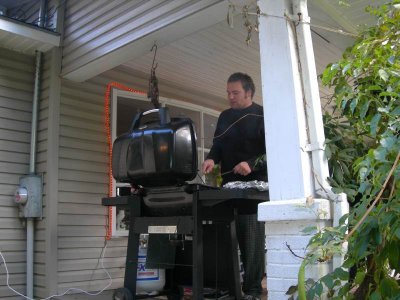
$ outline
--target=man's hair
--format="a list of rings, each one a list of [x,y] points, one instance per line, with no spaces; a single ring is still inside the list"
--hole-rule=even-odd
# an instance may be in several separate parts
[[[237,72],[238,73],[233,73],[228,79],[227,83],[240,81],[245,92],[251,91],[251,98],[253,98],[255,91],[255,86],[253,81],[251,77],[245,73]]]

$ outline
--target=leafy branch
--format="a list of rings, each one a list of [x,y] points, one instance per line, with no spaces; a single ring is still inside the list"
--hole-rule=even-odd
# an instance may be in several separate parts
[[[335,109],[324,115],[326,155],[328,159],[330,175],[329,181],[336,193],[345,192],[351,202],[350,213],[340,219],[339,227],[324,227],[312,237],[307,247],[307,254],[301,266],[298,278],[299,299],[313,299],[322,295],[335,299],[396,299],[400,293],[400,255],[398,250],[400,246],[400,69],[400,0],[393,0],[392,2],[377,8],[366,8],[376,19],[376,25],[363,31],[353,45],[344,52],[342,59],[326,68],[322,75],[322,83],[332,88],[334,92],[330,101],[335,103]],[[342,254],[342,247],[345,242],[349,244],[342,266],[316,281],[304,278],[306,265],[330,260],[334,255]]]
[[[373,202],[362,217],[360,219],[352,229],[349,234],[345,236],[344,241],[347,241],[354,233],[364,221],[381,198],[382,195],[385,190],[390,178],[391,178],[399,162],[400,156],[400,152],[399,152],[393,165],[388,175],[387,176],[385,181],[380,191]],[[393,184],[392,189],[389,197],[390,199],[393,195],[395,186]]]

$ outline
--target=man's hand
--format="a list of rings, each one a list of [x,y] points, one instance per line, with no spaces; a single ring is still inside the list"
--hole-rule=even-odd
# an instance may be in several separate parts
[[[202,170],[203,174],[207,174],[211,172],[213,169],[215,164],[213,160],[212,159],[208,159],[204,161],[202,165]]]
[[[233,173],[238,174],[245,176],[246,176],[252,172],[252,171],[248,163],[246,162],[240,162],[240,163],[236,165],[233,169]]]

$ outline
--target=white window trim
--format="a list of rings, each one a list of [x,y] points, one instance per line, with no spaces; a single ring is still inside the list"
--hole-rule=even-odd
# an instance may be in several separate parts
[[[111,98],[111,138],[112,144],[117,137],[116,129],[117,125],[117,102],[118,97],[128,98],[145,101],[149,102],[147,95],[143,94],[126,91],[115,88],[113,88],[111,92],[112,97]],[[201,136],[204,136],[204,114],[206,114],[217,117],[219,116],[220,112],[215,110],[198,105],[185,102],[175,99],[168,98],[164,97],[160,97],[159,100],[161,106],[163,107],[167,104],[186,109],[199,112],[200,114],[200,132]],[[129,232],[128,230],[117,230],[116,225],[116,207],[112,206],[112,220],[111,228],[112,238],[123,237],[128,236]],[[200,153],[201,157],[204,157],[204,152],[210,150],[204,148],[204,139],[200,137],[197,137],[200,142],[197,150],[201,150]],[[112,194],[113,198],[116,196],[115,191],[117,186],[125,186],[128,184],[120,183],[117,184],[114,178],[112,180],[113,187]]]

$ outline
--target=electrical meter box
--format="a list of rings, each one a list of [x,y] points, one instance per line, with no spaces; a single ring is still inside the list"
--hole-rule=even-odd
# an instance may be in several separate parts
[[[42,218],[42,176],[36,175],[27,175],[20,178],[19,182],[19,186],[16,191],[15,196],[15,202],[19,205],[20,213],[20,217],[31,218]]]

